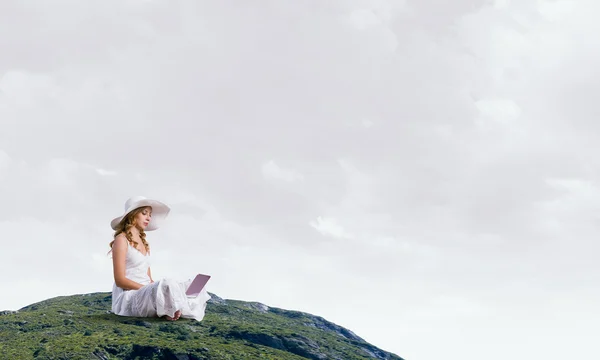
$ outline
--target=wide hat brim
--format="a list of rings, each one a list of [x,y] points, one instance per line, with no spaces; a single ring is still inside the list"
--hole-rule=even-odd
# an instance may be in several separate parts
[[[125,210],[123,214],[115,218],[111,222],[111,228],[115,231],[121,221],[132,211],[141,207],[151,206],[152,210],[152,217],[145,231],[152,231],[159,228],[170,212],[170,207],[164,203],[157,200],[149,199],[142,197],[138,197],[134,198],[130,198],[125,205]]]

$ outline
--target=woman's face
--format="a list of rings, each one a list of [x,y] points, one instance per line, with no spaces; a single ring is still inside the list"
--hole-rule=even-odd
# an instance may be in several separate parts
[[[149,223],[151,219],[152,208],[150,207],[144,207],[135,217],[135,224],[140,228],[145,230]]]

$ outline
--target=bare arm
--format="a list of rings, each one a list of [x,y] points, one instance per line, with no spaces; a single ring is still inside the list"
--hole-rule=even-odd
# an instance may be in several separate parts
[[[112,248],[113,260],[113,265],[114,279],[117,286],[126,290],[136,290],[144,286],[144,285],[131,280],[127,278],[125,274],[126,262],[126,253],[128,250],[127,240],[124,235],[120,234],[116,238]]]
[[[152,283],[155,281],[152,279],[150,267],[148,267],[148,269],[147,273],[150,279],[150,282]]]

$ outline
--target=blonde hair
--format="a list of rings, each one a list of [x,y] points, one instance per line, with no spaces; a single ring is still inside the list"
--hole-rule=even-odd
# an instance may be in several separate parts
[[[136,215],[143,211],[146,207],[140,207],[128,213],[121,221],[117,226],[116,230],[113,236],[113,240],[109,243],[109,247],[111,247],[111,251],[116,238],[119,234],[124,233],[128,242],[135,248],[138,244],[138,242],[133,240],[133,235],[131,231],[132,227],[136,226],[135,219]],[[140,235],[141,240],[145,248],[147,253],[149,253],[150,249],[148,242],[146,240],[146,235],[143,229],[138,227]]]

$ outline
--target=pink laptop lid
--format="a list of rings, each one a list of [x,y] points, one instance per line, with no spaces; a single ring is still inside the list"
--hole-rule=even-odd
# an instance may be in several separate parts
[[[208,281],[211,277],[212,276],[202,274],[198,274],[191,283],[187,290],[186,291],[186,295],[191,296],[193,297],[198,295],[202,290]]]

